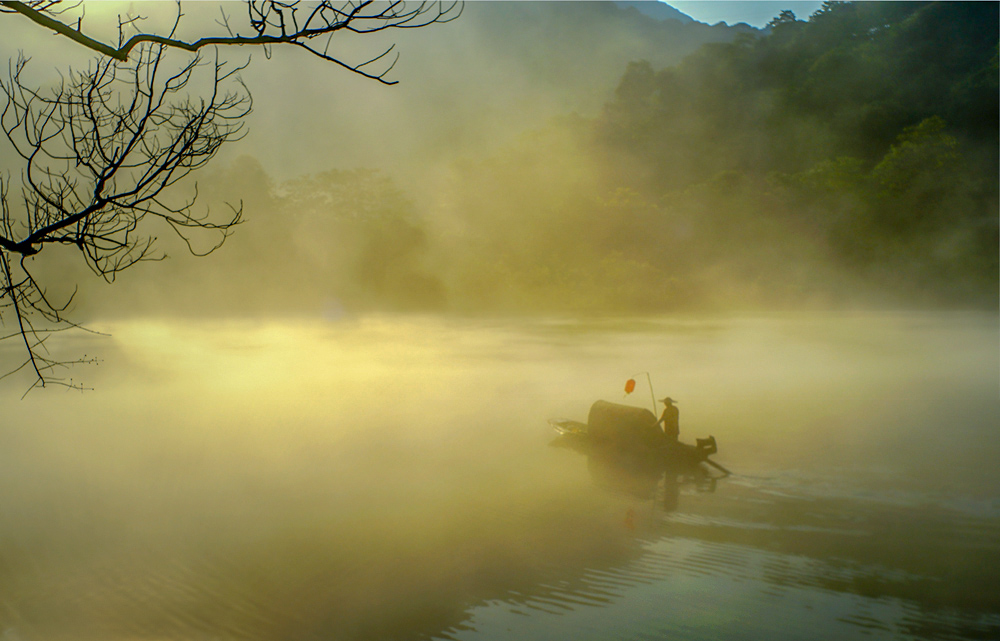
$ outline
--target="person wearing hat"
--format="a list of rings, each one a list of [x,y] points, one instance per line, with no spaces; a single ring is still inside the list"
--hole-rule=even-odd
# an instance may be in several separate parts
[[[670,396],[660,400],[665,406],[664,410],[657,424],[658,426],[662,423],[665,436],[670,443],[674,443],[678,442],[679,434],[679,409],[674,405],[675,401]]]

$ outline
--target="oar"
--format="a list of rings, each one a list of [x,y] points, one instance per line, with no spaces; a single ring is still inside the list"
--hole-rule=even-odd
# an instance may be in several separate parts
[[[733,474],[733,473],[721,465],[711,460],[706,457],[703,461],[723,472],[728,476]]]

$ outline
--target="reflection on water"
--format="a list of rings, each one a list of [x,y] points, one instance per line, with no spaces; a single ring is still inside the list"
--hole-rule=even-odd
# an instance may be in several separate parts
[[[114,340],[89,346],[107,356],[101,367],[84,373],[98,390],[85,394],[0,392],[0,639],[36,639],[789,638],[841,637],[959,639],[1000,637],[1000,504],[996,428],[1000,421],[1000,347],[996,315],[856,315],[703,320],[649,319],[624,322],[500,322],[378,318],[336,323],[203,324],[139,323],[110,327]],[[648,475],[630,479],[602,462],[553,446],[547,417],[584,415],[594,398],[620,402],[623,380],[648,369],[658,391],[680,400],[682,440],[711,433],[719,440],[717,460],[737,473],[714,486]]]
[[[570,449],[586,457],[588,471],[595,486],[608,491],[630,495],[642,499],[661,497],[659,501],[665,511],[673,511],[677,506],[681,485],[692,485],[702,492],[713,492],[720,477],[713,475],[705,464],[673,461],[667,461],[662,451],[617,447],[613,445],[591,443],[585,434],[563,433],[550,442],[550,446]]]

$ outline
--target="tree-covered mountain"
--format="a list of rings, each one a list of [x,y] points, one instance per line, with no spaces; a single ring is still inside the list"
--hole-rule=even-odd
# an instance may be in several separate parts
[[[669,20],[676,20],[684,24],[695,22],[690,16],[665,3],[658,0],[620,0],[614,3],[620,7],[630,7],[643,14],[660,21]]]
[[[707,45],[677,66],[657,70],[643,61],[630,65],[601,121],[607,141],[642,159],[656,184],[683,182],[669,160],[694,137],[713,142],[714,149],[687,155],[683,164],[691,171],[690,160],[696,156],[698,170],[791,171],[834,156],[849,155],[873,162],[884,153],[903,130],[935,115],[946,122],[948,131],[973,146],[990,146],[997,138],[997,3],[959,2],[871,2],[851,3],[829,2],[806,23],[787,11],[773,21],[769,37],[742,36],[734,42]]]
[[[452,185],[452,212],[470,229],[458,290],[477,305],[550,306],[600,310],[645,310],[817,304],[948,305],[997,305],[998,175],[997,2],[828,3],[806,22],[784,11],[765,34],[741,36],[732,42],[707,44],[677,65],[660,68],[646,61],[631,62],[603,113],[597,119],[567,119],[489,159],[458,166]]]
[[[752,229],[766,221],[791,233],[753,238],[758,243],[795,245],[807,236],[834,265],[901,300],[995,301],[997,293],[998,149],[998,4],[973,2],[828,2],[805,23],[787,11],[772,22],[769,36],[706,46],[677,66],[656,71],[646,63],[632,63],[597,125],[602,148],[628,168],[616,180],[671,207],[691,202],[685,193],[719,181],[731,195],[699,214],[700,226],[720,230],[750,216]]]

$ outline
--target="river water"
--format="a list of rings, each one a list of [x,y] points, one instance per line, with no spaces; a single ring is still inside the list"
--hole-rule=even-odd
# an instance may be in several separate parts
[[[430,317],[374,317],[317,321],[139,321],[94,326],[112,336],[56,337],[103,362],[72,372],[94,391],[23,391],[7,381],[0,397],[0,640],[376,639],[1000,639],[1000,322],[995,314],[860,314],[608,320],[446,320]],[[596,399],[650,407],[650,381],[656,395],[678,399],[682,441],[714,434],[720,446],[714,459],[735,473],[726,479],[635,479],[569,448],[553,447],[548,418],[584,419]],[[629,377],[639,384],[629,397],[622,388]]]

